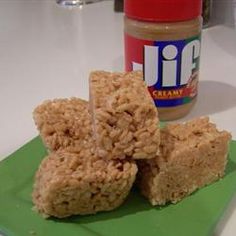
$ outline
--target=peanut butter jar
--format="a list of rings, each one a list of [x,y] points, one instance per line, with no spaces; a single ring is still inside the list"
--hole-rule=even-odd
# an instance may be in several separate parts
[[[172,120],[180,118],[186,115],[191,110],[197,99],[199,74],[202,20],[201,14],[202,4],[202,0],[147,0],[143,1],[139,0],[125,0],[124,5],[125,17],[124,17],[125,51],[125,63],[126,71],[139,70],[143,70],[144,78],[159,113],[160,120]]]

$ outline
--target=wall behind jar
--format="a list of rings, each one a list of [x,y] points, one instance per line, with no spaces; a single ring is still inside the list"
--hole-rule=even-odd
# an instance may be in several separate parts
[[[212,12],[211,25],[223,24],[231,27],[235,27],[236,23],[236,0],[213,0],[213,8]]]

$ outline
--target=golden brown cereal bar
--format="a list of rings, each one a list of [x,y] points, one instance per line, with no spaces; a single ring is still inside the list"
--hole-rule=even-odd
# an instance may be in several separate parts
[[[157,111],[155,107],[152,99],[142,78],[142,72],[117,73],[113,73],[102,71],[95,71],[90,74],[90,107],[93,119],[94,135],[97,145],[97,151],[99,156],[111,159],[123,159],[127,157],[131,157],[134,159],[147,159],[155,157],[159,150],[160,137],[159,128],[159,123],[157,115]]]
[[[153,205],[163,205],[169,202],[175,203],[196,190],[217,180],[223,176],[227,160],[228,148],[231,136],[227,131],[218,131],[215,125],[209,122],[209,118],[199,118],[183,124],[170,124],[161,130],[161,138],[160,155],[153,159],[149,160],[142,160],[138,162],[139,170],[139,186],[143,195],[146,196]]]
[[[72,148],[80,148],[83,143],[87,140],[91,138],[92,133],[91,122],[91,117],[88,111],[88,102],[78,98],[73,98],[69,99],[57,99],[49,101],[46,101],[35,109],[33,113],[34,120],[42,138],[42,139],[46,146],[50,151],[54,151],[59,149]]]
[[[134,182],[137,170],[136,164],[133,162],[118,160],[105,160],[97,157],[93,149],[94,145],[91,141],[90,145],[87,142],[87,148],[77,153],[71,153],[63,151],[52,152],[48,157],[43,160],[36,174],[33,195],[33,202],[37,211],[46,217],[53,216],[61,218],[73,215],[77,215],[94,214],[100,211],[108,211],[118,207],[124,202]]]

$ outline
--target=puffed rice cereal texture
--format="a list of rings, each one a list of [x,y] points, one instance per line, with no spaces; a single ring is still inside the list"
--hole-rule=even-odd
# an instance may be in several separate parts
[[[97,157],[93,151],[93,144],[91,143],[91,148],[84,149],[76,153],[71,153],[61,150],[49,154],[42,162],[36,174],[34,188],[32,196],[35,209],[45,217],[53,216],[55,217],[62,218],[74,215],[79,215],[94,214],[100,211],[109,211],[118,207],[124,202],[134,182],[137,170],[136,164],[133,162],[118,160],[110,160],[108,161]]]
[[[90,107],[93,119],[94,136],[97,144],[97,151],[99,156],[109,159],[123,159],[128,156],[134,159],[147,159],[154,158],[159,151],[160,137],[158,114],[155,106],[146,86],[142,78],[142,72],[113,73],[102,71],[95,71],[90,74]]]
[[[73,98],[69,99],[58,99],[45,101],[45,102],[37,107],[36,108],[33,113],[33,117],[40,134],[45,145],[49,151],[55,151],[59,149],[67,149],[80,148],[92,137],[91,118],[88,109],[88,102],[79,98]]]
[[[229,148],[229,143],[231,139],[230,133],[223,131],[218,131],[215,124],[210,123],[208,117],[193,120],[184,124],[170,124],[161,130],[161,136],[160,155],[153,159],[149,160],[140,160],[138,163],[139,170],[138,179],[138,183],[141,190],[142,194],[148,198],[152,205],[163,205],[169,202],[175,203],[179,201],[196,190],[217,180],[223,177],[227,161],[227,156]]]

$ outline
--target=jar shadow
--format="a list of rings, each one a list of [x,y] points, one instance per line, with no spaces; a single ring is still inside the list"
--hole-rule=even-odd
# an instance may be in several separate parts
[[[212,41],[220,48],[225,52],[230,55],[232,55],[234,58],[236,55],[236,49],[235,45],[236,39],[236,28],[222,25],[218,25],[208,29],[208,34]]]
[[[188,120],[197,117],[201,116],[205,116],[224,111],[236,106],[236,87],[226,83],[214,81],[200,81],[199,84],[199,90],[198,99],[196,104],[192,111],[184,118],[184,120]]]

